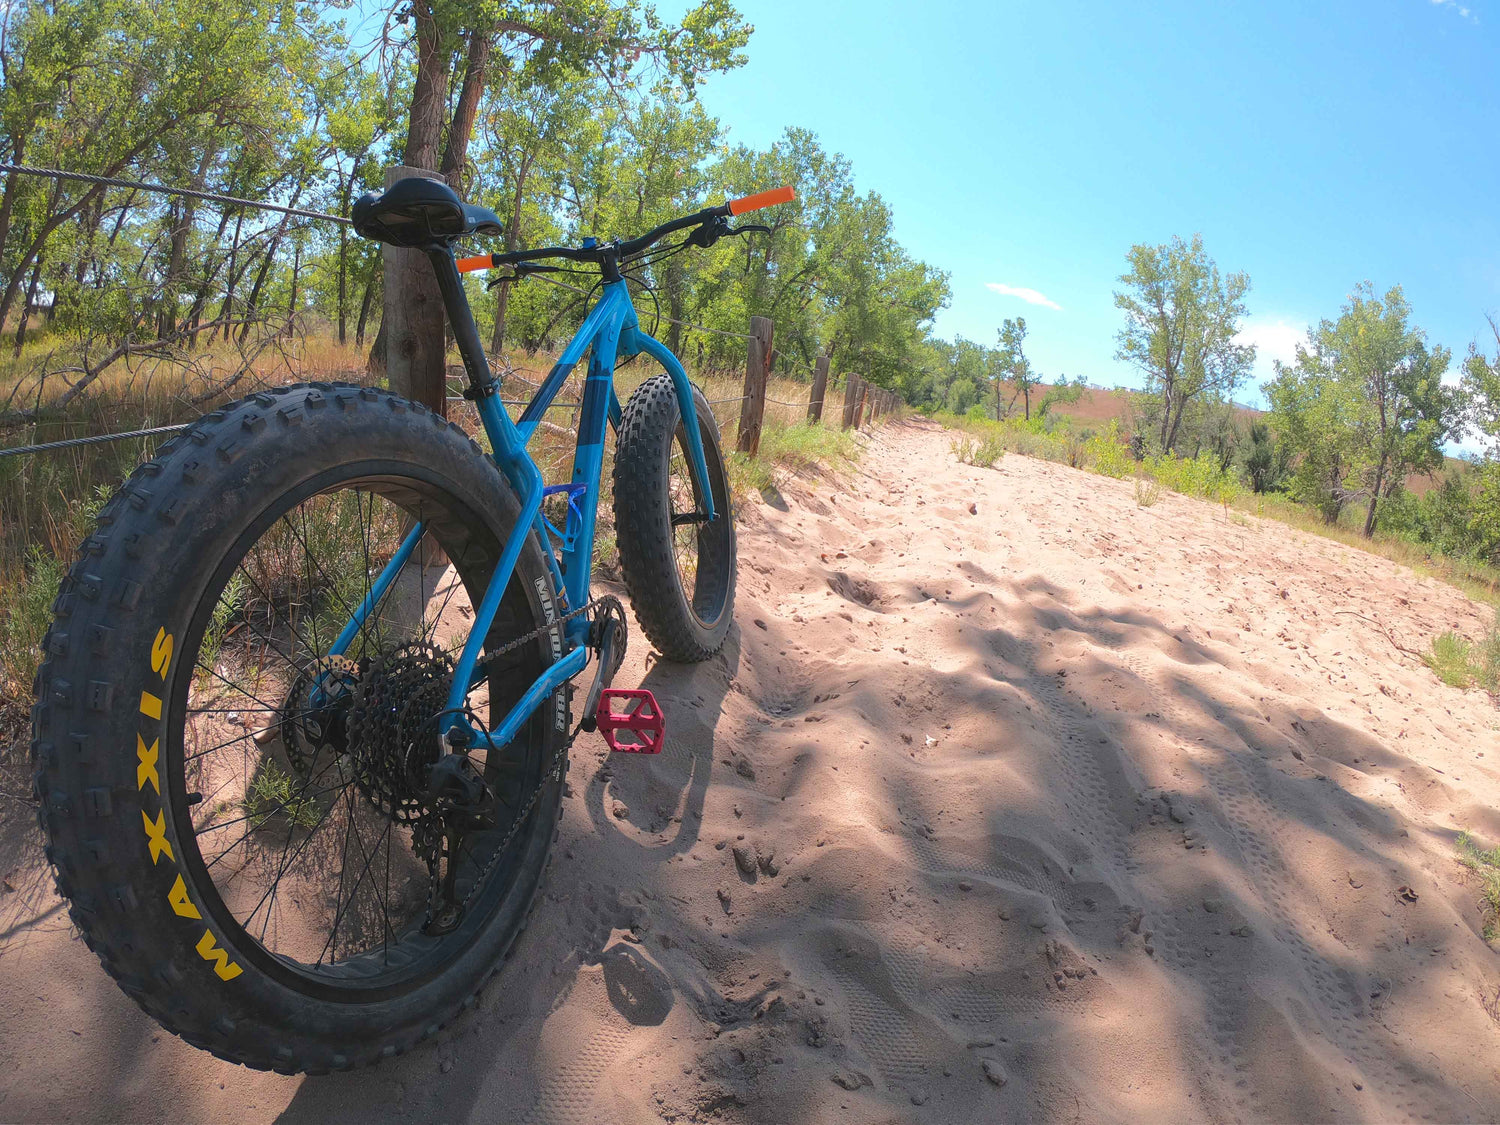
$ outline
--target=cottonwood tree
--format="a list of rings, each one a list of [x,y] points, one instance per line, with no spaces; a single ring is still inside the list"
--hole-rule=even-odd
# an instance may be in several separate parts
[[[1155,418],[1156,441],[1162,450],[1175,450],[1187,405],[1206,395],[1228,400],[1248,378],[1256,350],[1235,341],[1246,312],[1243,299],[1251,284],[1243,271],[1222,276],[1217,265],[1204,251],[1201,236],[1195,234],[1189,243],[1176,236],[1166,245],[1135,244],[1126,256],[1130,268],[1118,279],[1124,288],[1114,293],[1115,306],[1125,313],[1126,323],[1118,334],[1116,358],[1137,367],[1145,376],[1147,392],[1159,402],[1159,417]]]
[[[1398,285],[1379,298],[1367,282],[1356,288],[1336,320],[1325,320],[1310,330],[1308,347],[1298,346],[1295,365],[1278,364],[1275,380],[1265,386],[1278,430],[1300,458],[1294,477],[1294,489],[1302,498],[1319,503],[1328,522],[1335,522],[1346,504],[1358,498],[1367,501],[1364,535],[1373,536],[1379,504],[1401,486],[1409,472],[1430,472],[1443,464],[1442,446],[1460,420],[1461,397],[1441,383],[1452,354],[1442,346],[1429,347],[1422,331],[1410,324],[1410,307]]]
[[[1491,360],[1473,343],[1463,365],[1460,389],[1464,426],[1469,436],[1478,437],[1483,445],[1483,458],[1472,472],[1473,489],[1468,511],[1468,530],[1471,540],[1479,544],[1477,553],[1486,558],[1500,557],[1500,321],[1491,315],[1489,324],[1496,341],[1496,355]]]
[[[1008,381],[1013,389],[1011,406],[1017,396],[1023,400],[1025,417],[1029,422],[1031,393],[1043,378],[1034,368],[1023,350],[1028,329],[1025,320],[1020,317],[1006,320],[998,331],[996,372],[998,377],[995,387],[995,408],[997,420],[1002,419],[1010,407],[1002,409],[1000,380]]]

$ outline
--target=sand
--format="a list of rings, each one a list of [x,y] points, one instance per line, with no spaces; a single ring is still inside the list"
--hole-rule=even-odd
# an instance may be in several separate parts
[[[606,757],[597,738],[580,741],[552,880],[516,955],[475,1012],[425,1048],[373,1071],[308,1079],[259,1074],[218,1062],[159,1030],[116,989],[70,930],[39,863],[27,808],[4,801],[0,927],[0,1119],[22,1121],[964,1122],[969,1121],[1483,1121],[1500,1117],[1500,1024],[1484,1007],[1500,988],[1500,963],[1479,935],[1478,887],[1453,857],[1461,829],[1500,843],[1500,713],[1487,695],[1445,687],[1410,654],[1448,627],[1478,635],[1491,613],[1448,587],[1377,557],[1172,494],[1141,510],[1129,484],[1013,456],[989,471],[956,464],[945,432],[917,420],[878,433],[856,473],[793,479],[743,513],[738,625],[721,660],[691,669],[655,663],[637,633],[618,684],[651,686],[668,712],[668,750],[658,758]]]

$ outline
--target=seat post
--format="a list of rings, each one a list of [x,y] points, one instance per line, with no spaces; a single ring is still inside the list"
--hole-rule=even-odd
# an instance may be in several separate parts
[[[499,384],[492,374],[455,260],[451,245],[441,243],[425,248],[434,270],[449,322],[462,357],[470,388],[466,396],[476,400],[498,392]]]

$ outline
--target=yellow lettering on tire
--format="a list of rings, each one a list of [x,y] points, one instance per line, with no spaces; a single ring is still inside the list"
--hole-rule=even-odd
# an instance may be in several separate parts
[[[169,841],[165,838],[166,828],[164,813],[159,809],[155,821],[143,810],[142,815],[153,865],[157,863],[161,855],[165,854],[169,861],[175,863],[175,857]]]
[[[164,629],[160,627],[152,645],[151,662],[152,669],[164,680],[171,660],[173,645],[172,635],[166,633]]]
[[[177,915],[201,921],[201,913],[192,904],[188,898],[184,878],[179,873],[168,896],[170,904]]]
[[[137,737],[138,747],[137,751],[138,761],[137,773],[138,789],[142,789],[148,780],[159,795],[160,787],[157,765],[159,754],[159,740],[154,740],[149,749],[138,732]]]
[[[195,949],[203,960],[214,962],[214,970],[221,980],[230,981],[242,973],[241,967],[230,961],[227,952],[217,947],[211,932],[206,929]]]
[[[142,714],[152,719],[160,720],[162,712],[162,702],[160,698],[148,692],[142,691],[139,709]]]

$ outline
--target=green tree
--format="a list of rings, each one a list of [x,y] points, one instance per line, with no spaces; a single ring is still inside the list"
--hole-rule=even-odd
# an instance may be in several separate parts
[[[1309,347],[1299,347],[1295,366],[1278,365],[1277,376],[1266,388],[1279,429],[1302,458],[1295,477],[1302,496],[1319,502],[1331,523],[1346,503],[1360,497],[1368,502],[1363,534],[1373,536],[1380,502],[1402,485],[1408,472],[1430,472],[1443,464],[1442,446],[1459,420],[1459,398],[1440,381],[1451,359],[1447,348],[1427,346],[1423,332],[1410,324],[1410,309],[1398,285],[1379,298],[1367,282],[1355,289],[1336,321],[1325,320],[1309,331]]]
[[[1016,397],[1023,398],[1025,419],[1030,420],[1030,400],[1033,391],[1042,380],[1041,374],[1035,370],[1023,351],[1027,331],[1026,320],[1019,318],[1005,320],[998,333],[995,392],[995,416],[998,421],[1009,411],[1009,405],[1002,409],[1000,380],[1008,381],[1014,390],[1009,404],[1013,405]]]
[[[1127,255],[1129,270],[1118,279],[1125,288],[1115,291],[1114,304],[1126,314],[1126,325],[1118,333],[1116,358],[1137,367],[1145,376],[1147,390],[1160,404],[1154,428],[1160,449],[1175,450],[1187,405],[1208,394],[1228,401],[1248,377],[1256,349],[1235,342],[1246,310],[1242,300],[1249,287],[1248,275],[1236,272],[1222,278],[1215,262],[1206,254],[1199,234],[1188,243],[1179,238],[1158,246],[1136,244]]]
[[[1281,484],[1287,470],[1287,445],[1277,442],[1269,424],[1263,421],[1253,421],[1249,429],[1249,450],[1246,458],[1245,469],[1255,493],[1264,493],[1276,490]]]

